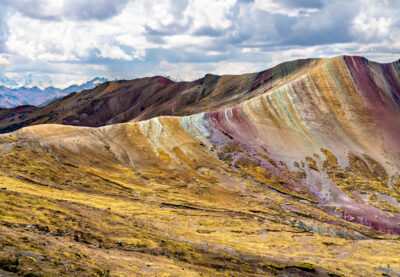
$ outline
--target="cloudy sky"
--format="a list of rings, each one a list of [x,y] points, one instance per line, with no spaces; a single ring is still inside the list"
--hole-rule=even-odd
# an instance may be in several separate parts
[[[345,54],[361,55],[376,61],[389,62],[400,58],[400,1],[394,0],[105,0],[0,0],[0,84],[54,86],[63,87],[72,83],[79,83],[97,76],[113,79],[129,79],[137,77],[156,75],[166,75],[178,80],[190,80],[200,77],[209,72],[219,74],[236,74],[263,70],[284,61],[300,58],[317,57],[328,57]]]

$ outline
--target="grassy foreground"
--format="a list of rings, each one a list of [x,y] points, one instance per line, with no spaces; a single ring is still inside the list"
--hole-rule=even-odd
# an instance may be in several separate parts
[[[164,127],[174,129],[175,135],[181,146],[165,138],[158,141],[156,147],[143,137],[137,124],[116,125],[104,134],[92,129],[97,138],[95,142],[87,131],[70,127],[57,127],[53,132],[77,139],[67,144],[64,136],[53,138],[46,133],[50,127],[37,127],[27,133],[22,132],[15,136],[5,135],[0,138],[0,275],[13,276],[261,276],[394,276],[400,272],[400,242],[398,236],[381,233],[370,228],[335,217],[329,207],[323,208],[317,206],[317,201],[307,192],[289,194],[282,189],[282,180],[243,162],[235,166],[217,157],[227,153],[199,144],[176,125],[175,119],[164,119]],[[299,173],[281,167],[279,174],[300,181]],[[34,136],[43,136],[40,141]]]

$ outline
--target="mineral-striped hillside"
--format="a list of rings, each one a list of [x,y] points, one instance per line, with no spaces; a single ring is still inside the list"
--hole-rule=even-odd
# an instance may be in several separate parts
[[[179,98],[168,97],[145,108],[131,117],[119,117],[131,122],[95,128],[47,124],[27,127],[0,137],[1,227],[0,268],[5,272],[42,275],[153,276],[293,276],[396,276],[400,274],[400,204],[400,63],[378,64],[359,57],[306,60],[282,65],[280,74],[273,73],[277,68],[262,73],[240,76],[205,76],[196,86],[214,86],[206,97],[194,91],[191,98],[182,92]],[[146,79],[144,91],[153,99],[152,89],[193,85],[189,83],[173,83],[165,79]],[[97,87],[97,94],[107,94],[106,88]],[[60,107],[64,100],[85,96],[77,94],[58,102]],[[188,114],[184,116],[156,116],[160,114]],[[94,108],[87,118],[100,112]],[[139,93],[138,99],[146,99]]]

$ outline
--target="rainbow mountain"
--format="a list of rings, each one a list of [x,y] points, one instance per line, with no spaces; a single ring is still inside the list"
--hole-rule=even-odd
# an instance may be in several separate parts
[[[40,108],[28,106],[0,110],[0,177],[1,189],[0,231],[0,269],[11,274],[98,276],[230,276],[393,276],[400,274],[400,149],[400,61],[382,65],[357,56],[341,56],[329,59],[310,59],[288,62],[259,73],[219,76],[209,74],[194,82],[174,82],[163,77],[157,77],[102,83],[94,89],[69,95]]]

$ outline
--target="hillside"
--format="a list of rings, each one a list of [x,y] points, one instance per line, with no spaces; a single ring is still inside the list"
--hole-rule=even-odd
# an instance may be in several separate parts
[[[98,276],[240,276],[395,276],[400,275],[400,174],[400,63],[380,64],[358,57],[343,56],[330,59],[314,59],[287,63],[261,73],[238,76],[208,76],[192,83],[175,83],[161,77],[103,84],[94,90],[71,95],[42,108],[26,107],[14,112],[30,111],[24,122],[43,114],[42,122],[96,126],[107,124],[112,125],[97,128],[48,124],[26,127],[0,137],[0,206],[0,269],[11,274]],[[74,118],[84,107],[93,109]]]

